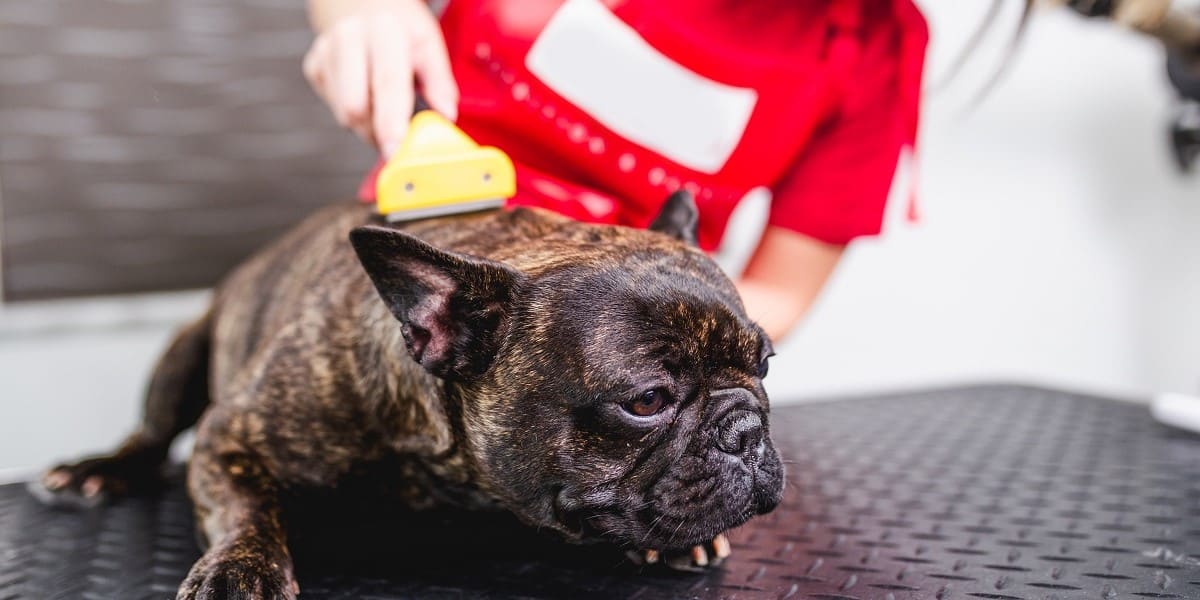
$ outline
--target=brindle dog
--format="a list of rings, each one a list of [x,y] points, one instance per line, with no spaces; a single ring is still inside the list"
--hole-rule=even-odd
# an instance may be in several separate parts
[[[695,206],[687,194],[672,195],[650,231],[586,225],[539,210],[498,211],[387,226],[363,206],[344,205],[320,212],[241,266],[217,289],[208,313],[177,335],[153,374],[140,427],[112,454],[50,469],[38,493],[51,502],[88,505],[142,488],[156,476],[176,435],[199,422],[187,480],[206,550],[179,589],[178,598],[294,598],[298,591],[287,544],[289,505],[310,495],[369,489],[395,505],[417,509],[444,505],[508,510],[530,525],[558,532],[567,541],[605,541],[643,551],[646,558],[708,542],[780,502],[784,470],[768,435],[768,402],[761,383],[772,348],[766,336],[746,315],[734,286],[694,244]]]

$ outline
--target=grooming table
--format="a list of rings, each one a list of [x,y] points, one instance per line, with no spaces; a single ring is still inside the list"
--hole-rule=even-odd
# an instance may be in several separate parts
[[[1153,423],[1145,406],[1056,391],[1012,386],[982,386],[875,397],[775,409],[772,432],[788,465],[788,494],[778,510],[732,533],[733,556],[720,568],[701,575],[630,566],[613,549],[571,547],[547,540],[501,517],[446,513],[404,516],[357,531],[336,530],[295,540],[302,599],[399,598],[688,598],[947,599],[1200,598],[1200,438]],[[0,487],[0,600],[61,598],[114,599],[170,598],[198,554],[189,504],[178,480],[155,497],[130,499],[92,512],[62,512],[39,506],[19,484]]]

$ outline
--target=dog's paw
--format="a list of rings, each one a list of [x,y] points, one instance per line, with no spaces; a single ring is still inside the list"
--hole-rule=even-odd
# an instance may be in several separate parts
[[[731,553],[730,544],[725,534],[719,534],[708,544],[695,546],[686,552],[673,552],[661,553],[656,550],[629,551],[627,555],[631,561],[638,565],[651,565],[660,563],[674,570],[689,572],[701,572],[711,567],[719,566]]]
[[[130,493],[150,488],[159,480],[158,463],[137,455],[110,455],[86,459],[76,463],[59,465],[49,470],[38,480],[29,483],[29,491],[47,505],[75,508],[90,508]]]
[[[206,553],[192,568],[178,592],[176,600],[296,600],[300,588],[291,573],[290,567],[279,561],[270,559],[264,552],[242,552],[226,550]]]

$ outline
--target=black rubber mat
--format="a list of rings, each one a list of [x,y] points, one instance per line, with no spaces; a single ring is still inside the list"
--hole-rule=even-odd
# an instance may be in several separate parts
[[[502,519],[440,513],[295,541],[302,599],[435,597],[638,598],[937,598],[1031,599],[1200,598],[1200,438],[1153,423],[1143,406],[1039,389],[992,386],[907,394],[779,409],[773,413],[773,433],[789,465],[788,497],[777,511],[733,532],[733,558],[707,574],[684,574],[628,566],[613,550],[574,548],[543,539]],[[85,513],[59,512],[41,507],[19,486],[0,487],[0,600],[59,598],[169,598],[197,555],[187,499],[177,485],[160,494]]]

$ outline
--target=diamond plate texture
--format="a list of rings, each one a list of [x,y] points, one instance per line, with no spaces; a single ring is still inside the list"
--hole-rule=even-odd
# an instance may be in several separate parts
[[[825,600],[934,598],[1031,599],[1200,598],[1200,438],[1153,423],[1143,406],[1048,390],[1009,386],[986,386],[866,398],[777,409],[772,416],[774,436],[789,466],[788,493],[780,508],[731,534],[735,554],[722,568],[698,576],[631,567],[612,549],[567,547],[500,518],[468,514],[431,513],[301,535],[294,540],[303,599],[396,598],[812,598]],[[178,483],[156,497],[135,499],[83,514],[41,508],[20,486],[0,486],[0,600],[59,598],[169,598],[199,552],[193,541],[189,503]]]

